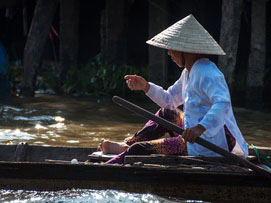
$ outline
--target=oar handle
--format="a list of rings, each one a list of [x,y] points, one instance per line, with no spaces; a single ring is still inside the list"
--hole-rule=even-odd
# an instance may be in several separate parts
[[[113,96],[112,100],[119,105],[124,107],[129,110],[138,114],[161,125],[162,126],[179,134],[183,134],[183,129],[182,129],[176,125],[164,119],[159,117],[148,111],[124,99],[117,96]],[[225,157],[230,160],[241,164],[251,169],[256,172],[265,176],[271,178],[271,172],[268,171],[252,163],[247,160],[227,151],[205,140],[200,137],[198,137],[195,142],[207,148],[208,149],[213,151]]]

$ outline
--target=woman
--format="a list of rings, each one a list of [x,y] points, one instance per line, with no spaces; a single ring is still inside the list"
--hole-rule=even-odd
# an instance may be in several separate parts
[[[160,33],[147,42],[148,44],[168,50],[168,53],[172,59],[179,67],[184,68],[180,78],[167,90],[150,82],[139,76],[133,75],[124,76],[128,86],[132,90],[143,90],[145,94],[162,108],[157,114],[184,128],[183,135],[177,136],[171,132],[172,137],[168,138],[158,139],[167,131],[159,125],[149,121],[141,132],[137,133],[131,138],[127,139],[124,143],[118,143],[107,141],[102,141],[100,147],[103,152],[122,152],[121,154],[106,163],[123,163],[126,155],[150,154],[155,153],[197,156],[219,156],[216,153],[194,142],[200,136],[204,139],[224,149],[245,157],[248,155],[248,150],[244,139],[236,123],[232,110],[229,91],[224,77],[215,64],[203,56],[206,54],[221,55],[225,55],[224,51],[204,28],[199,23],[191,14]],[[183,113],[176,108],[183,104]]]

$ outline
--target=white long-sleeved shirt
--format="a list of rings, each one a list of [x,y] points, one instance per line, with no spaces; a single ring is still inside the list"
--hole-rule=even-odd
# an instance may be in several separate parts
[[[171,86],[166,91],[161,87],[150,82],[150,87],[146,95],[161,107],[164,108],[176,109],[178,106],[183,105],[184,117],[184,129],[190,128],[199,124],[205,127],[206,131],[200,136],[204,139],[228,151],[229,151],[225,135],[224,124],[235,138],[237,142],[232,152],[245,157],[248,157],[248,149],[245,141],[237,125],[232,109],[229,90],[223,75],[214,63],[205,58],[196,61],[193,65],[189,73],[187,69],[184,69],[179,79]],[[196,143],[191,144],[188,141],[187,145],[188,151],[188,155],[195,156],[201,155],[204,156],[218,156],[218,154]]]

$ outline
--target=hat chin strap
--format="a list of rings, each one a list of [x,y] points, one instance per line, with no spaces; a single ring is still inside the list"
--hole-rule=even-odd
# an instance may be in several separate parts
[[[181,63],[181,68],[185,68],[185,59],[183,51],[181,54],[182,65]]]

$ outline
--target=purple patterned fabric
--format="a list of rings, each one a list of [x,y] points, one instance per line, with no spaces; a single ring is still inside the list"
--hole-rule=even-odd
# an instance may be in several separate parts
[[[131,137],[125,140],[126,144],[131,146],[124,152],[118,155],[110,160],[105,163],[107,164],[123,164],[126,155],[138,155],[161,154],[170,154],[187,155],[187,149],[185,140],[181,137],[171,131],[166,129],[155,122],[150,120],[145,125],[141,130],[136,133]],[[183,126],[182,112],[177,110],[164,109],[159,109],[156,115],[165,119],[179,126]],[[171,137],[170,138],[166,138],[158,139],[165,135],[165,133],[169,133]]]
[[[126,139],[126,143],[131,146],[127,150],[121,153],[115,157],[106,162],[106,164],[123,164],[125,159],[125,155],[146,155],[155,154],[178,155],[188,155],[186,141],[182,137],[172,133],[170,138],[161,138],[166,132],[170,133],[169,131],[158,124],[152,121],[148,121],[142,129],[136,133],[130,138]],[[183,126],[183,113],[179,110],[159,109],[156,114],[156,115],[165,119],[179,126]],[[231,151],[235,145],[236,141],[226,126],[224,126],[226,136],[229,148],[229,151]]]

